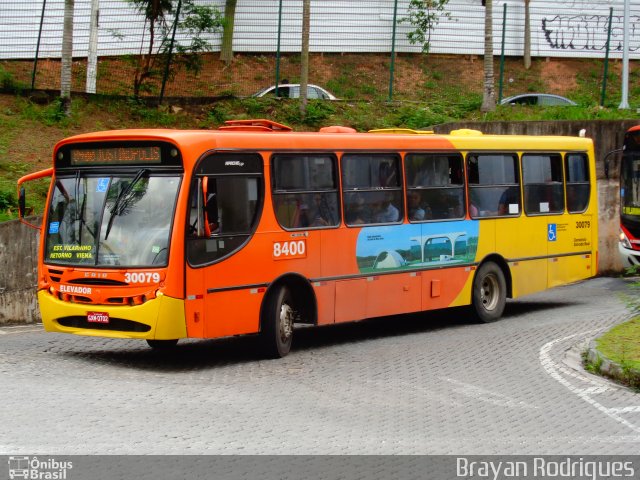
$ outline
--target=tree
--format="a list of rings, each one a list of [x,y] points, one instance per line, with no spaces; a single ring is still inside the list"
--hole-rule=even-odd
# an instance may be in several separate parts
[[[443,11],[449,0],[410,0],[408,8],[408,16],[400,19],[398,23],[408,22],[416,29],[407,33],[407,38],[411,44],[421,44],[423,53],[428,53],[430,48],[431,36],[432,31],[438,23],[442,16],[450,18],[450,13]]]
[[[65,0],[64,8],[63,35],[61,57],[61,106],[64,112],[68,115],[70,114],[71,104],[72,63],[73,39],[73,26],[74,0]]]
[[[525,69],[529,69],[531,66],[531,39],[530,16],[530,0],[524,0],[525,12],[524,38],[524,65]]]
[[[495,99],[494,73],[493,70],[493,40],[492,25],[493,21],[492,8],[492,0],[486,0],[485,5],[485,30],[484,53],[484,71],[483,94],[483,99],[481,107],[482,112],[494,111],[496,106]]]
[[[222,37],[220,59],[228,65],[233,61],[233,39],[234,31],[235,15],[237,0],[226,0],[224,13],[223,28],[223,33]]]
[[[199,72],[202,67],[202,60],[199,54],[211,50],[211,44],[204,38],[204,34],[216,33],[222,25],[222,18],[219,11],[215,8],[206,6],[195,5],[195,0],[129,0],[145,18],[145,22],[149,30],[149,39],[146,53],[139,57],[134,76],[134,96],[138,97],[142,90],[151,90],[148,81],[161,75],[163,66],[167,65],[169,53],[173,51],[177,53],[176,59],[172,64],[170,75],[174,75],[177,69],[183,67],[190,71]],[[189,45],[184,45],[178,41],[174,45],[172,33],[174,27],[181,35],[190,40]],[[173,15],[175,25],[170,25],[167,21],[168,15]]]
[[[300,110],[303,117],[306,113],[307,99],[308,73],[309,67],[309,48],[310,26],[310,0],[303,0],[302,36],[301,61],[300,99]]]

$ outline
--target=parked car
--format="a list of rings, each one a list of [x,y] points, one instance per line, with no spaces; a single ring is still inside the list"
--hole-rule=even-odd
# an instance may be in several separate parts
[[[285,83],[280,85],[279,83],[277,91],[275,86],[271,86],[263,89],[252,95],[252,97],[274,97],[276,96],[286,98],[300,98],[300,84],[293,84]],[[313,99],[336,100],[337,98],[332,94],[323,88],[312,84],[307,85],[307,99]]]
[[[508,97],[503,99],[500,103],[500,105],[523,105],[546,106],[576,106],[576,103],[569,99],[555,94],[533,93],[528,93]]]

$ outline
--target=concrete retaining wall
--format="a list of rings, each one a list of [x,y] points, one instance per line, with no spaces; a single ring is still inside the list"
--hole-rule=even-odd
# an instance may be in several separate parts
[[[36,299],[37,273],[37,261],[39,236],[40,232],[17,221],[0,222],[0,325],[10,323],[32,323],[40,320]],[[41,218],[30,218],[31,223],[39,225]]]
[[[557,122],[503,122],[447,124],[434,128],[439,133],[447,133],[451,130],[461,128],[475,128],[485,133],[506,134],[552,135],[577,135],[581,129],[586,129],[587,136],[594,139],[596,151],[598,192],[600,209],[599,220],[599,273],[608,273],[618,271],[622,269],[617,253],[618,219],[619,213],[618,188],[619,157],[611,161],[610,180],[604,178],[603,160],[607,152],[621,146],[624,133],[628,128],[639,123],[634,121],[610,121],[572,122],[559,121]],[[35,296],[37,280],[37,245],[39,238],[39,232],[16,221],[0,223],[0,325],[13,322],[28,323],[39,321],[39,313]],[[30,219],[32,223],[39,224],[40,219]]]

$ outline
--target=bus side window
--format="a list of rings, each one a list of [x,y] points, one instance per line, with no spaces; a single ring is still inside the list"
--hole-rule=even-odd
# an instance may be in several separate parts
[[[336,158],[328,154],[277,154],[272,158],[273,172],[273,202],[275,216],[281,226],[286,229],[301,229],[331,227],[339,226],[340,221],[337,182]]]
[[[565,159],[565,166],[567,182],[566,181],[567,208],[570,213],[580,213],[585,211],[589,203],[590,191],[590,185],[588,159],[585,154],[577,153],[568,153]]]
[[[467,167],[470,199],[469,204],[471,218],[503,216],[519,216],[521,211],[521,204],[519,178],[518,158],[516,154],[508,153],[490,153],[486,154],[469,154],[467,158]]]
[[[226,257],[241,248],[254,231],[258,221],[263,198],[262,159],[259,155],[249,153],[237,154],[222,153],[209,155],[198,165],[195,178],[192,184],[190,214],[188,229],[187,257],[191,265],[204,265]]]
[[[562,213],[564,209],[562,159],[559,154],[522,154],[522,164],[524,191],[524,206],[526,214],[543,214]]]
[[[403,219],[402,182],[400,171],[400,157],[394,154],[345,154],[342,158],[342,183],[345,208],[345,220],[347,225],[400,223]]]
[[[456,153],[450,154],[406,154],[405,165],[407,180],[407,205],[409,221],[451,219],[462,218],[465,212],[464,203],[464,182],[462,156]]]

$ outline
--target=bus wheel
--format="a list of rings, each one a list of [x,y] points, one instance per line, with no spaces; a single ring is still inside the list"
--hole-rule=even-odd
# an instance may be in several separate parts
[[[148,345],[153,349],[158,351],[171,350],[177,345],[178,341],[176,338],[171,340],[147,340]]]
[[[475,276],[473,287],[473,306],[476,317],[482,322],[488,323],[498,320],[503,313],[506,301],[506,283],[503,272],[499,266],[492,262],[487,262],[480,267]]]
[[[289,289],[283,286],[279,286],[269,297],[265,308],[261,334],[261,339],[265,355],[271,358],[280,358],[286,356],[289,352],[291,347],[293,334],[293,326],[296,315]]]

